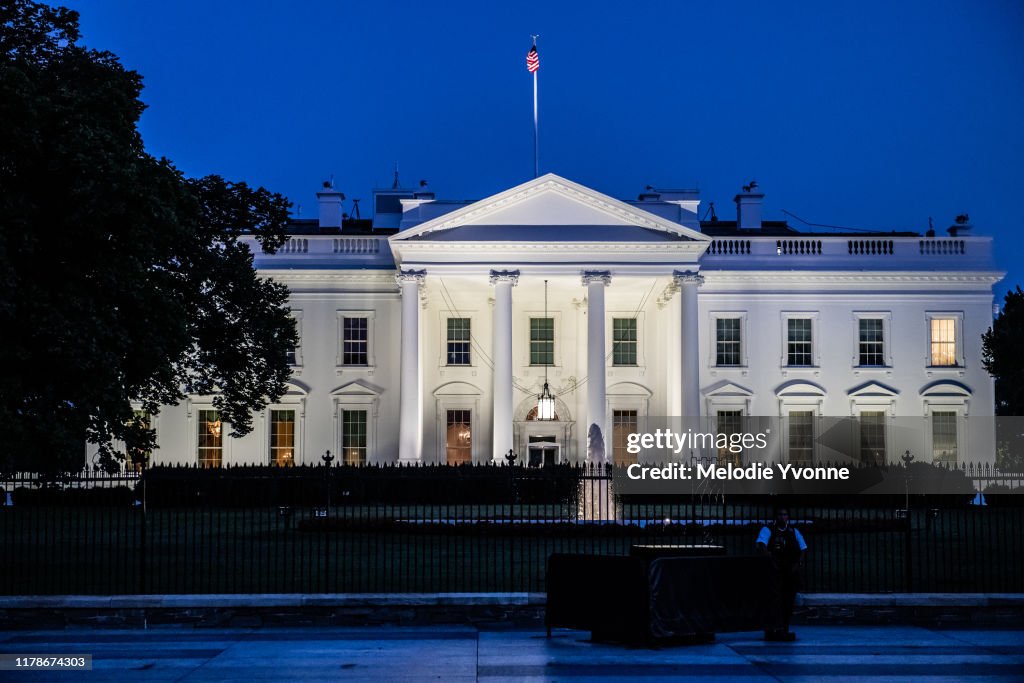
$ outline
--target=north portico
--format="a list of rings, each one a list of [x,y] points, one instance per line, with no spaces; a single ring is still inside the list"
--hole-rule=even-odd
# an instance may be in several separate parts
[[[466,456],[465,446],[452,446],[452,440],[469,440],[469,456],[476,462],[499,459],[511,450],[524,459],[610,461],[615,435],[655,409],[658,414],[699,414],[699,325],[696,290],[701,283],[698,261],[712,240],[700,232],[550,174],[395,234],[389,238],[402,295],[400,462],[453,461]],[[555,421],[538,421],[535,409],[546,372],[556,402]],[[543,309],[545,280],[548,285],[548,312]],[[468,355],[459,344],[468,342]]]

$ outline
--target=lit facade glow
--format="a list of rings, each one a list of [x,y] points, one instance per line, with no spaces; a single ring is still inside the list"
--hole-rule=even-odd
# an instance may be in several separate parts
[[[259,273],[288,285],[301,340],[291,354],[295,369],[286,396],[255,417],[253,433],[238,440],[222,427],[211,396],[194,396],[153,416],[158,445],[150,461],[204,465],[318,463],[325,450],[340,454],[344,464],[504,462],[509,450],[519,454],[518,463],[618,459],[625,433],[648,416],[701,415],[731,426],[743,416],[785,416],[796,426],[786,436],[791,452],[815,459],[813,416],[865,416],[863,450],[871,459],[893,458],[895,448],[880,419],[900,416],[937,417],[916,453],[949,462],[986,453],[961,426],[961,417],[994,414],[993,382],[982,367],[980,335],[992,324],[993,285],[1003,276],[994,266],[992,240],[960,226],[960,234],[931,237],[909,233],[808,234],[761,218],[762,194],[750,188],[736,195],[737,221],[707,223],[696,191],[647,189],[637,200],[620,201],[550,173],[477,202],[440,201],[429,193],[398,189],[377,191],[373,221],[344,221],[337,208],[341,191],[322,189],[320,220],[296,221],[291,238],[277,254],[263,254],[251,239]]]

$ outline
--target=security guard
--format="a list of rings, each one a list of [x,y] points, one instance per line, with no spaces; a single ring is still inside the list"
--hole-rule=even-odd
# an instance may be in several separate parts
[[[788,630],[793,611],[795,598],[799,585],[799,569],[802,568],[807,549],[807,544],[798,530],[790,525],[788,508],[781,507],[776,510],[775,522],[762,528],[757,538],[756,544],[759,552],[771,559],[777,579],[776,584],[779,611],[774,626],[765,631],[765,639],[772,641],[795,641],[795,634]]]

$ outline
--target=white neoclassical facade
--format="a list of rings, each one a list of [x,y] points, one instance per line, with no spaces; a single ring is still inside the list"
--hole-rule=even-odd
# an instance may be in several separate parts
[[[696,191],[649,189],[635,201],[620,201],[550,173],[479,201],[441,201],[429,193],[396,188],[376,191],[373,219],[350,219],[342,211],[343,194],[327,185],[319,194],[320,218],[295,222],[288,244],[276,254],[263,254],[253,241],[258,271],[288,285],[301,339],[288,394],[257,417],[253,433],[236,440],[219,420],[209,396],[195,396],[152,417],[159,447],[152,462],[206,464],[317,463],[327,450],[349,463],[484,463],[514,451],[527,463],[620,459],[623,436],[646,416],[705,416],[725,421],[744,415],[790,417],[789,443],[797,451],[811,442],[803,428],[814,416],[927,417],[916,452],[923,461],[991,458],[962,417],[993,414],[993,382],[981,366],[981,334],[992,324],[993,285],[999,281],[990,237],[972,235],[966,223],[937,236],[912,233],[804,233],[760,218],[763,195],[751,187],[736,195],[736,221],[703,221]],[[537,397],[546,381],[555,399],[555,420],[537,420]],[[891,458],[900,444],[888,442],[883,427],[871,445]]]

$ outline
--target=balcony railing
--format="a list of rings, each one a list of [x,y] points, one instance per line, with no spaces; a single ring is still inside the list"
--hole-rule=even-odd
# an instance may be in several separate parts
[[[991,237],[923,238],[912,236],[886,237],[879,236],[853,237],[843,236],[785,237],[751,236],[742,238],[732,237],[714,238],[701,261],[712,267],[718,262],[724,268],[776,268],[784,263],[793,262],[792,267],[805,267],[864,268],[931,270],[939,266],[965,270],[995,270]]]
[[[714,238],[701,260],[706,266],[732,269],[814,268],[908,270],[932,270],[945,268],[980,271],[995,270],[991,237],[984,236],[929,238],[914,236],[801,236],[781,237],[752,235]],[[275,254],[264,253],[253,237],[246,237],[258,257],[257,267],[274,267],[279,262],[291,261],[289,267],[328,267],[351,258],[353,263],[386,267],[393,265],[387,237],[381,236],[292,235]]]
[[[349,262],[365,267],[393,267],[393,262],[386,236],[291,235],[275,253],[269,253],[262,248],[253,236],[247,236],[242,239],[248,243],[256,256],[256,267],[261,268],[275,268],[279,267],[296,268],[330,268]]]

